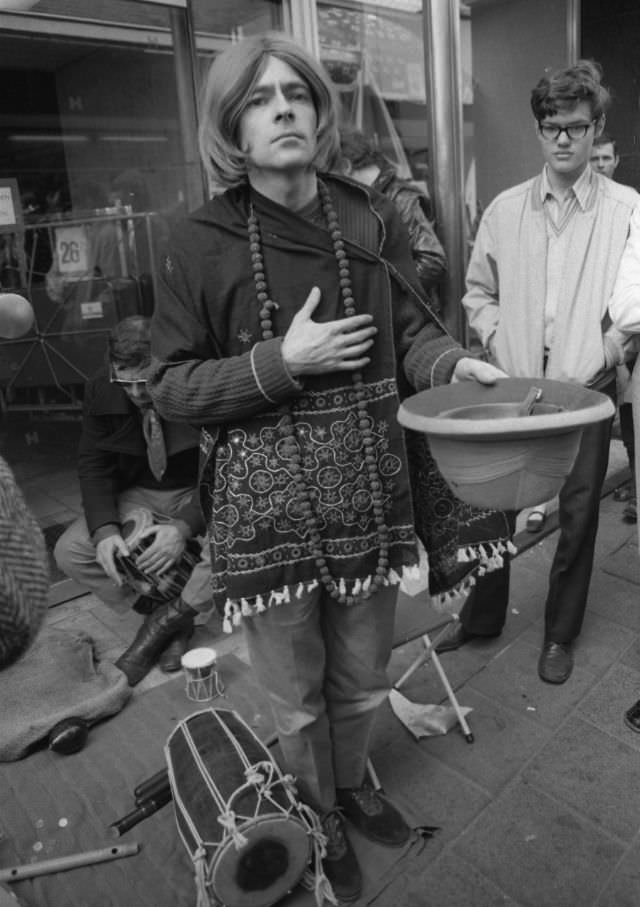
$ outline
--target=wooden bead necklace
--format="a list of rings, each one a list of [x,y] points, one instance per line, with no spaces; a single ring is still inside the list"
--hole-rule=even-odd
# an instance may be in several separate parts
[[[378,542],[378,566],[370,582],[365,582],[358,594],[348,594],[344,583],[337,581],[331,573],[322,545],[322,540],[308,487],[304,477],[301,452],[295,436],[295,424],[290,410],[286,407],[282,410],[284,418],[282,429],[291,473],[294,479],[299,503],[308,528],[310,549],[319,572],[319,577],[331,597],[342,603],[353,604],[361,598],[367,598],[388,582],[389,566],[389,530],[385,522],[382,487],[378,469],[373,432],[367,410],[366,395],[362,373],[356,370],[352,375],[365,461],[368,470],[373,512]],[[249,245],[263,340],[275,337],[272,314],[279,307],[270,297],[265,273],[260,225],[251,203],[248,219]],[[337,215],[327,186],[319,179],[318,192],[323,213],[333,245],[334,253],[337,262],[345,318],[356,314],[349,263]]]

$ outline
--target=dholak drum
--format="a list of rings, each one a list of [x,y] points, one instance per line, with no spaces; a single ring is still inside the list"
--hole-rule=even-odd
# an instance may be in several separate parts
[[[194,863],[199,907],[222,904],[226,907],[268,907],[284,897],[305,875],[319,831],[318,819],[310,809],[297,801],[291,777],[282,774],[265,746],[235,711],[220,709],[208,709],[193,714],[179,723],[168,739],[165,750],[179,833]]]
[[[141,538],[142,532],[157,523],[151,511],[144,508],[137,508],[129,513],[122,527],[122,536],[126,541],[130,551],[129,556],[116,553],[115,559],[118,570],[125,582],[139,593],[161,602],[173,600],[179,596],[200,558],[200,544],[194,539],[189,539],[181,557],[168,571],[159,575],[149,571],[145,572],[137,566],[136,561],[140,554],[153,543],[153,536]]]

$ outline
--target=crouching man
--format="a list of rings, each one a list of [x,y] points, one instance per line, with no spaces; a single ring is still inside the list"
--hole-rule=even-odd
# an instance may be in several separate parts
[[[188,542],[205,531],[197,493],[198,433],[186,425],[165,422],[154,410],[146,388],[146,376],[150,361],[150,320],[134,315],[117,324],[109,337],[108,366],[88,382],[85,394],[78,468],[84,515],[69,526],[56,545],[54,556],[60,569],[111,606],[132,606],[147,615],[133,642],[115,664],[126,674],[131,687],[140,682],[157,662],[164,671],[178,671],[197,614],[211,608],[210,568],[206,543],[198,556],[184,557]],[[158,601],[152,589],[147,597],[125,579],[137,573],[155,577],[160,587],[172,571],[187,572],[186,582],[175,599]],[[132,553],[124,527],[137,525],[145,512],[151,514],[150,525],[137,533],[140,543]],[[129,563],[131,570],[122,570],[122,563]]]

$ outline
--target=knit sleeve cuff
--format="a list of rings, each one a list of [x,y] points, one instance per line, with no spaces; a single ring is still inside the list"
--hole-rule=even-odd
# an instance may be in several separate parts
[[[461,347],[457,346],[443,350],[435,359],[431,365],[429,379],[429,385],[433,387],[449,383],[451,380],[457,362],[464,358],[469,357],[469,352]]]
[[[281,352],[282,337],[258,342],[251,351],[251,367],[256,384],[261,394],[268,402],[276,404],[281,402],[302,389],[302,384],[291,375],[283,360]]]
[[[99,542],[108,537],[115,535],[119,535],[121,530],[119,524],[108,523],[100,526],[91,533],[91,538],[94,546],[97,546]]]

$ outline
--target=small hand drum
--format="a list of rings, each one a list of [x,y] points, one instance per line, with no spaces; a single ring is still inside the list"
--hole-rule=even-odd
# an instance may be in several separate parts
[[[177,599],[200,559],[201,547],[195,539],[189,539],[181,557],[169,570],[159,575],[141,570],[136,563],[137,557],[153,543],[153,536],[140,538],[143,531],[157,523],[151,511],[145,508],[138,508],[130,512],[122,528],[122,535],[130,550],[130,555],[115,554],[115,559],[118,570],[125,582],[139,593],[159,602],[165,602]]]

